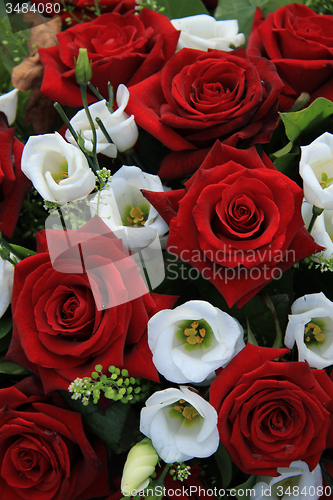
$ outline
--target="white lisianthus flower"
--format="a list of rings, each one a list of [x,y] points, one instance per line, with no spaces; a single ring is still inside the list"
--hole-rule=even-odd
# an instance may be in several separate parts
[[[319,208],[333,210],[333,135],[327,132],[325,132],[308,146],[301,147],[300,175],[304,183],[304,195],[307,202],[314,205]]]
[[[13,283],[14,273],[14,267],[11,263],[6,260],[3,260],[0,256],[0,319],[6,311],[8,307],[11,302]]]
[[[304,500],[309,499],[317,500],[321,496],[320,489],[323,483],[321,469],[319,464],[311,473],[306,462],[300,461],[296,461],[291,463],[289,467],[277,467],[278,477],[262,476],[257,476],[255,485],[253,486],[254,494],[251,494],[251,500],[258,500],[267,499],[276,500],[287,500],[304,498]]]
[[[332,239],[333,235],[333,210],[325,209],[316,219],[312,229],[311,234],[316,243],[320,245],[326,249],[322,255],[323,258],[326,259],[330,258],[333,254],[333,243]],[[302,208],[302,216],[306,227],[308,227],[310,223],[312,216],[312,209],[313,205],[311,205],[305,201],[303,201]]]
[[[333,303],[322,293],[314,293],[299,298],[293,303],[286,331],[284,343],[290,350],[296,341],[299,355],[299,361],[307,361],[312,368],[322,369],[333,364]]]
[[[237,20],[227,20],[217,21],[214,17],[203,14],[170,20],[174,27],[181,32],[177,47],[177,51],[185,47],[207,51],[209,49],[215,49],[227,51],[232,51],[231,45],[238,47],[245,43],[245,37],[243,33],[238,33],[238,24]]]
[[[178,389],[170,388],[156,392],[146,401],[146,406],[141,410],[140,421],[140,431],[151,439],[153,447],[164,462],[168,463],[186,461],[195,457],[202,458],[211,456],[217,450],[219,442],[219,436],[217,428],[217,414],[215,409],[197,393],[187,386],[183,386]]]
[[[168,231],[169,227],[151,204],[146,199],[141,192],[141,189],[158,192],[163,192],[163,186],[158,176],[145,173],[139,168],[135,166],[123,166],[115,173],[106,185],[90,202],[92,216],[99,215],[105,223],[117,237],[121,238],[126,247],[134,250],[146,247],[155,240],[157,236],[162,236]]]
[[[77,148],[72,145],[67,143],[58,133],[33,136],[31,136],[24,147],[21,162],[21,168],[24,173],[32,182],[35,188],[45,200],[58,203],[60,205],[64,205],[68,202],[84,198],[94,189],[96,180],[95,176],[90,167],[83,153]]]
[[[116,99],[118,107],[117,110],[111,113],[107,107],[107,102],[103,100],[88,106],[95,126],[97,135],[97,152],[113,158],[117,156],[117,150],[121,152],[128,150],[134,146],[138,138],[138,129],[134,119],[134,115],[129,116],[125,111],[129,98],[129,92],[126,86],[122,84],[117,88]],[[83,108],[70,121],[70,122],[75,131],[84,139],[84,147],[89,151],[93,151],[93,145],[92,140],[93,136],[89,121]],[[114,144],[108,142],[96,121],[99,116]],[[65,136],[68,141],[75,145],[77,145],[71,133],[67,130]]]
[[[173,310],[163,310],[154,315],[148,322],[148,342],[153,355],[153,362],[157,369],[167,380],[177,383],[199,383],[213,375],[215,370],[227,364],[245,345],[243,338],[243,328],[234,318],[207,302],[198,300],[194,300],[177,307]]]
[[[6,115],[8,122],[9,126],[13,124],[16,118],[17,107],[18,95],[18,89],[13,89],[13,90],[5,94],[0,96],[0,112],[2,112]]]

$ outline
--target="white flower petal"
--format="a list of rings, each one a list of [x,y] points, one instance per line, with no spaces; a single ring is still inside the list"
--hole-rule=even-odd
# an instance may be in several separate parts
[[[18,95],[18,89],[14,89],[9,92],[5,94],[0,96],[0,112],[2,112],[6,115],[8,122],[9,126],[13,124],[16,118],[17,107]]]
[[[217,414],[214,408],[198,394],[194,392],[188,387],[184,386],[179,389],[170,388],[163,391],[159,391],[152,395],[146,402],[146,407],[141,410],[140,423],[140,431],[150,438],[155,449],[161,458],[168,463],[189,460],[194,457],[205,457],[209,456],[215,452],[219,443],[219,438],[217,428]],[[190,426],[184,425],[185,417],[181,414],[175,418],[170,412],[175,410],[169,406],[181,400],[183,400],[193,406],[200,416],[196,416]]]
[[[114,174],[102,191],[91,200],[91,209],[92,215],[98,214],[109,228],[122,240],[125,246],[133,251],[143,249],[151,245],[156,238],[164,235],[169,230],[168,226],[161,217],[141,193],[141,189],[159,192],[164,192],[161,181],[158,176],[153,175],[142,172],[141,169],[135,166],[123,166]],[[128,207],[140,207],[142,205],[147,208],[147,214],[148,218],[138,227],[124,225],[126,222],[126,217],[123,221],[125,212]]]
[[[185,47],[201,50],[216,49],[229,51],[233,49],[229,45],[239,46],[245,44],[245,38],[243,34],[238,34],[238,24],[237,20],[227,20],[217,21],[212,16],[202,14],[171,20],[174,27],[181,32],[176,50],[180,50]]]
[[[215,370],[227,364],[240,349],[244,347],[243,330],[240,324],[234,318],[214,307],[208,302],[195,300],[187,302],[173,310],[163,310],[154,315],[148,322],[148,343],[153,355],[153,361],[157,369],[166,379],[176,383],[201,383],[213,376]],[[179,325],[187,320],[204,320],[209,324],[214,335],[209,339],[204,339],[202,343],[190,346],[185,337],[182,342],[178,337]]]
[[[284,341],[286,346],[291,349],[296,341],[298,350],[299,361],[307,361],[312,368],[322,369],[329,366],[333,365],[333,303],[322,293],[317,293],[303,296],[296,300],[292,306],[292,313],[289,318]],[[321,328],[321,332],[324,336],[324,340],[316,341],[316,340],[306,343],[305,338],[305,326],[312,321]]]
[[[308,146],[301,147],[301,157],[299,171],[304,183],[304,195],[308,203],[312,204],[320,208],[333,210],[333,183],[329,182],[326,188],[321,185],[324,180],[322,177],[323,174],[327,176],[327,179],[333,178],[333,135],[327,132],[325,132]]]
[[[0,258],[0,319],[6,311],[11,301],[13,283],[14,271],[14,266],[9,262]]]

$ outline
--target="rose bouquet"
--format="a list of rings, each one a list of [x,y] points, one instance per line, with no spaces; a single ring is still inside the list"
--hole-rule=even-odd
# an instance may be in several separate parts
[[[196,0],[99,0],[94,2],[34,0],[28,3],[7,3],[0,21],[0,420],[0,500],[83,500],[223,498],[316,500],[332,497],[333,479],[333,90],[333,7],[324,0],[236,3]]]

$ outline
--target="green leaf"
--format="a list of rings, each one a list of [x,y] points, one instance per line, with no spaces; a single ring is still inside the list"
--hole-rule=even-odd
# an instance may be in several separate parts
[[[4,374],[17,375],[28,375],[32,373],[26,368],[20,365],[14,363],[8,362],[0,362],[0,373]]]
[[[3,65],[5,67],[9,74],[11,74],[13,67],[21,63],[24,56],[28,56],[27,42],[30,37],[30,30],[26,30],[13,33],[11,25],[7,16],[3,17],[0,17],[0,58]]]
[[[249,324],[248,317],[247,319],[247,339],[248,343],[252,344],[253,345],[258,345],[258,343],[255,338]]]
[[[294,3],[288,0],[235,0],[231,1],[225,0],[219,0],[217,8],[215,12],[215,17],[217,20],[238,19],[239,31],[245,34],[247,40],[250,31],[256,7],[259,7],[263,12],[266,17],[268,13],[276,11],[279,7]],[[304,3],[304,1],[303,0],[295,2],[296,3]]]
[[[0,339],[1,339],[7,335],[11,330],[12,326],[12,318],[10,317],[5,317],[3,316],[0,320]]]
[[[209,14],[203,3],[199,0],[158,0],[155,2],[159,8],[152,10],[157,10],[171,19],[181,18],[193,15],[202,14]],[[144,5],[147,7],[153,9],[148,5]],[[159,9],[161,8],[165,9],[162,11]]]
[[[331,489],[332,491],[333,487],[333,479],[328,473],[322,462],[320,462],[320,465],[322,473],[328,485]]]
[[[281,113],[280,115],[285,127],[286,133],[289,139],[294,144],[300,136],[304,139],[304,135],[314,134],[316,138],[318,135],[318,128],[322,128],[324,123],[326,123],[327,119],[333,115],[333,102],[327,99],[320,97],[313,102],[310,106],[300,111],[295,112]]]
[[[273,160],[274,164],[279,171],[284,174],[293,179],[299,168],[300,150],[299,146],[295,145],[288,151],[287,150],[292,142],[289,142],[286,148],[285,154],[281,156],[278,156],[277,153],[283,154],[283,148],[272,156],[271,159]],[[274,156],[276,156],[274,160]]]
[[[232,479],[232,462],[230,456],[220,441],[219,446],[217,450],[214,455],[215,460],[219,469],[222,481],[222,485],[224,489],[228,487]]]
[[[198,288],[202,297],[216,307],[217,307],[234,317],[241,323],[244,329],[246,329],[248,320],[251,328],[259,345],[266,347],[272,347],[275,340],[276,325],[273,317],[270,311],[265,304],[259,293],[249,301],[240,309],[235,305],[230,309],[225,300],[212,284],[200,277],[194,280],[191,283]],[[288,320],[288,315],[293,294],[291,275],[291,271],[284,272],[281,278],[274,280],[263,288],[262,292],[267,293],[270,297],[274,305],[277,317],[282,331],[285,331]],[[192,287],[192,296],[193,294],[193,286]]]
[[[22,260],[33,255],[36,255],[36,252],[34,251],[18,245],[10,244],[10,245],[13,249],[15,251],[15,255],[20,259]]]
[[[246,482],[234,488],[236,492],[236,496],[238,500],[251,499],[251,492],[256,482],[256,475],[251,475]]]
[[[131,415],[134,411],[131,405],[118,402],[111,403],[104,415],[98,406],[91,401],[85,407],[80,400],[73,400],[70,393],[66,391],[59,391],[61,395],[70,408],[77,412],[81,413],[84,423],[89,426],[92,431],[102,440],[111,451],[116,452],[125,450],[125,443],[121,442],[127,432],[132,436],[138,429],[138,419]]]

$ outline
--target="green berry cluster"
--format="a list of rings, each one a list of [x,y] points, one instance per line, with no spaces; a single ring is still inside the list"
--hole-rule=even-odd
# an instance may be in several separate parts
[[[129,376],[127,369],[120,369],[112,365],[108,370],[112,375],[108,376],[102,373],[103,369],[102,365],[96,365],[95,368],[96,371],[92,372],[91,377],[77,378],[69,385],[68,391],[73,393],[72,399],[76,400],[81,399],[83,405],[88,405],[91,395],[95,404],[97,404],[100,398],[101,392],[103,392],[106,398],[115,401],[120,401],[123,403],[135,403],[145,398],[148,393],[148,384],[141,384],[141,379]]]
[[[190,476],[191,474],[190,469],[191,471],[191,467],[186,465],[184,462],[180,462],[175,468],[171,468],[169,472],[172,477],[173,475],[173,480],[178,480],[182,482]]]

